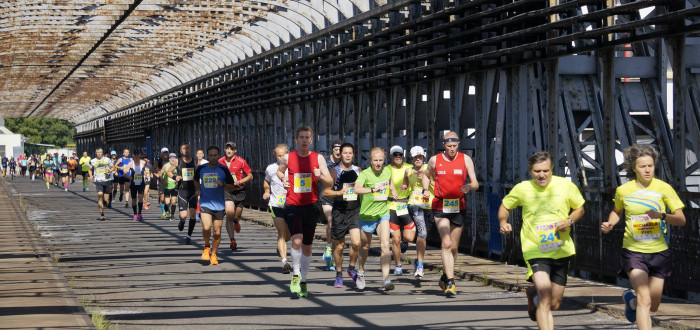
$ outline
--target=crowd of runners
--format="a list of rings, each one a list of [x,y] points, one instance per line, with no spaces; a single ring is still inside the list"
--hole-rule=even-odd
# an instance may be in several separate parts
[[[402,254],[407,253],[408,243],[415,243],[412,275],[419,280],[424,276],[423,261],[429,229],[439,233],[443,272],[438,283],[446,297],[457,296],[454,267],[463,225],[467,219],[465,196],[479,188],[472,158],[458,151],[460,140],[455,132],[444,133],[441,153],[429,157],[422,146],[412,146],[408,151],[396,144],[387,151],[376,146],[369,151],[370,167],[363,169],[354,164],[357,150],[354,145],[340,140],[334,141],[328,158],[312,150],[313,129],[305,126],[295,131],[296,151],[284,144],[277,144],[272,151],[276,161],[265,168],[263,200],[268,200],[269,210],[277,231],[277,246],[283,274],[291,274],[290,291],[300,297],[308,296],[307,280],[312,256],[312,245],[317,224],[323,217],[328,221],[323,260],[327,270],[335,273],[333,286],[343,288],[345,274],[359,291],[366,288],[365,266],[374,236],[379,240],[382,281],[378,284],[383,291],[395,290],[390,277],[403,275]],[[224,224],[230,240],[229,249],[237,251],[235,235],[241,231],[240,223],[246,194],[245,185],[253,179],[252,169],[238,153],[236,142],[226,142],[223,152],[216,145],[197,151],[193,157],[190,144],[181,144],[177,154],[164,147],[153,164],[139,151],[122,150],[121,156],[96,149],[93,159],[84,151],[82,156],[34,155],[2,160],[2,176],[20,167],[20,175],[45,180],[47,190],[52,184],[67,190],[80,172],[84,192],[93,181],[98,197],[99,220],[105,221],[104,207],[111,208],[115,196],[133,210],[133,221],[142,221],[142,210],[149,210],[149,189],[157,190],[162,220],[177,221],[180,232],[187,226],[186,244],[191,244],[196,223],[201,222],[204,247],[200,259],[210,265],[218,265],[217,256]],[[566,287],[571,258],[576,253],[570,230],[584,215],[584,200],[577,186],[565,178],[553,175],[552,157],[546,152],[537,152],[528,159],[528,166],[532,179],[517,184],[503,199],[498,214],[501,235],[511,235],[513,228],[509,221],[511,211],[521,206],[523,223],[519,233],[523,255],[528,269],[527,278],[534,285],[527,290],[529,316],[542,329],[553,329],[552,310],[558,309]],[[667,225],[684,226],[683,204],[672,187],[654,176],[658,153],[651,146],[633,145],[623,152],[629,181],[616,189],[613,209],[600,228],[606,235],[623,217],[624,234],[620,273],[630,279],[633,289],[623,293],[627,319],[642,329],[651,329],[650,313],[658,309],[665,279],[671,275],[672,259],[666,237]],[[344,267],[345,243],[349,238],[348,261]]]

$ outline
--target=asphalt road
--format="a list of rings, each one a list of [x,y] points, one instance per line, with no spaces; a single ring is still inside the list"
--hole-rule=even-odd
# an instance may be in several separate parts
[[[14,194],[28,204],[30,220],[40,233],[45,245],[59,262],[61,270],[80,299],[90,303],[88,310],[93,313],[101,313],[120,329],[145,328],[190,328],[199,324],[210,328],[309,328],[352,327],[500,329],[521,329],[536,328],[536,324],[527,318],[525,294],[504,291],[465,280],[456,282],[460,294],[455,298],[444,298],[437,284],[439,273],[428,273],[420,282],[409,276],[392,276],[397,289],[389,293],[379,291],[381,276],[378,257],[370,256],[367,267],[367,288],[362,292],[356,291],[350,279],[345,276],[345,288],[333,288],[334,273],[322,270],[322,244],[316,244],[309,280],[310,297],[298,299],[288,291],[290,275],[281,274],[281,266],[276,254],[276,230],[244,221],[242,232],[237,235],[239,250],[232,253],[224,243],[219,254],[219,266],[204,266],[199,259],[202,250],[201,225],[197,224],[192,246],[183,244],[184,233],[178,231],[176,222],[161,220],[157,204],[153,203],[150,211],[145,211],[143,222],[131,222],[131,208],[115,201],[115,208],[106,210],[107,222],[97,221],[96,195],[92,184],[90,192],[82,192],[80,182],[70,186],[77,191],[65,192],[54,187],[48,192],[40,181],[30,182],[25,178],[17,178],[9,184]],[[634,329],[630,324],[612,316],[572,306],[564,306],[554,314],[557,329]]]

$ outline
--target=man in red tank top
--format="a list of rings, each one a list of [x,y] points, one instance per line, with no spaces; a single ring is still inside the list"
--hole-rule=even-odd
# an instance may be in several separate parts
[[[232,175],[234,182],[234,191],[229,191],[225,190],[225,203],[226,219],[225,226],[230,239],[230,247],[232,251],[237,251],[237,244],[234,232],[238,234],[241,230],[240,224],[243,208],[243,204],[246,198],[245,184],[253,179],[252,171],[248,164],[242,157],[237,155],[237,143],[230,141],[225,144],[225,155],[219,159],[219,163],[227,167]]]
[[[430,158],[427,169],[423,178],[423,193],[426,198],[430,198],[429,186],[431,177],[435,178],[434,193],[435,197],[432,202],[432,208],[437,228],[441,239],[442,259],[444,270],[439,282],[440,286],[447,297],[454,297],[457,293],[454,278],[454,266],[463,224],[466,218],[466,205],[464,195],[479,188],[474,169],[473,161],[468,155],[458,152],[459,138],[455,132],[447,132],[443,138],[444,152]]]
[[[293,274],[290,286],[290,291],[304,297],[308,296],[306,281],[312,253],[312,246],[316,225],[323,212],[319,200],[319,178],[325,186],[333,186],[333,180],[330,175],[325,158],[321,155],[310,150],[313,139],[313,130],[306,125],[296,130],[295,139],[298,150],[285,155],[279,165],[277,174],[287,190],[285,206],[285,220],[292,236],[292,245],[291,254]]]

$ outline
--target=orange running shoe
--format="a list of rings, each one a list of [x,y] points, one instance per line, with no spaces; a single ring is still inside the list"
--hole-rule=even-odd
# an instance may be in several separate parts
[[[205,261],[209,261],[210,260],[211,250],[209,247],[205,247],[201,257],[201,260]]]
[[[235,221],[234,224],[234,229],[236,233],[240,233],[241,229],[241,227],[239,221]]]
[[[218,262],[216,254],[212,254],[210,260],[210,265],[218,265]]]
[[[148,205],[145,205],[143,206],[145,210],[149,210],[149,209]]]
[[[230,245],[230,247],[232,251],[236,251],[237,249],[237,243],[235,239],[232,239]]]

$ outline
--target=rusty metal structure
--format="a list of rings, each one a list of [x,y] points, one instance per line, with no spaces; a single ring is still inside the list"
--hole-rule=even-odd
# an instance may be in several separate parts
[[[18,33],[20,37],[8,39],[27,54],[0,50],[0,114],[7,116],[55,116],[78,122],[75,138],[80,151],[97,147],[157,149],[187,141],[198,148],[237,140],[240,154],[258,171],[273,161],[272,146],[283,142],[293,146],[292,132],[297,125],[308,124],[315,128],[315,149],[326,153],[331,139],[340,138],[358,145],[359,163],[365,167],[371,146],[422,145],[432,154],[439,152],[442,132],[453,129],[461,136],[460,148],[474,158],[482,190],[468,195],[470,217],[462,238],[462,249],[518,263],[521,259],[518,236],[500,237],[495,216],[502,196],[516,183],[529,178],[526,160],[533,151],[548,150],[556,157],[555,172],[577,183],[586,197],[586,216],[574,231],[578,252],[574,268],[583,276],[611,280],[617,269],[622,227],[606,237],[598,228],[611,209],[613,189],[624,181],[620,150],[637,142],[652,144],[662,153],[657,175],[674,186],[685,200],[688,225],[670,230],[670,243],[676,257],[674,274],[666,289],[678,297],[700,289],[693,276],[700,273],[700,161],[700,2],[696,0],[546,0],[505,0],[282,1],[142,1],[78,8],[88,14],[72,17],[75,32],[53,31],[67,39],[47,47],[25,48],[47,32]],[[259,172],[248,193],[247,205],[264,209],[261,199],[262,176]],[[0,4],[0,38],[7,41],[5,17],[23,17]],[[518,211],[512,214],[516,232],[520,224]],[[55,1],[56,6],[70,7],[70,1]],[[77,52],[70,42],[90,51]],[[102,29],[81,28],[94,23]]]

